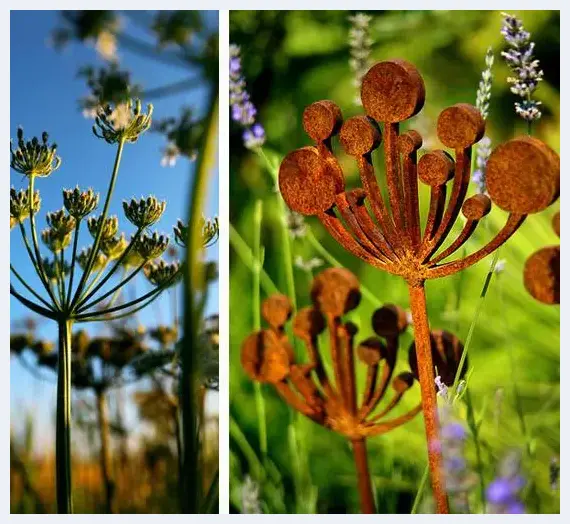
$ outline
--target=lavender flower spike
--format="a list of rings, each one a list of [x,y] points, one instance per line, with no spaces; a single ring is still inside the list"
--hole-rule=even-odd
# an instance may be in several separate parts
[[[488,513],[511,514],[520,514],[525,513],[525,509],[520,499],[519,495],[526,482],[521,474],[520,453],[515,451],[507,455],[503,460],[499,468],[498,475],[488,486],[486,492],[486,496],[488,504]]]
[[[246,89],[246,82],[243,76],[242,72],[240,50],[237,45],[231,44],[229,49],[230,53],[229,74],[229,101],[231,108],[232,119],[242,127],[244,128],[243,137],[245,147],[249,149],[255,149],[261,147],[265,141],[265,131],[261,124],[256,123],[257,110],[251,101],[250,96]]]
[[[476,104],[477,109],[481,112],[483,119],[487,120],[489,111],[489,104],[491,97],[491,92],[493,76],[491,72],[494,61],[494,56],[492,48],[488,47],[485,57],[486,68],[482,73],[482,77],[477,91]]]
[[[351,24],[349,33],[350,59],[349,64],[354,76],[353,82],[358,94],[355,100],[356,105],[361,105],[360,94],[361,83],[363,77],[371,66],[370,60],[371,46],[373,42],[370,37],[369,28],[369,24],[372,19],[371,16],[362,13],[347,17]]]
[[[472,178],[478,189],[479,193],[486,193],[486,168],[488,159],[491,153],[491,141],[489,137],[485,136],[480,141],[477,146],[476,153],[476,169],[473,173]]]
[[[539,67],[539,60],[535,59],[533,55],[535,44],[530,41],[530,33],[524,30],[522,23],[517,17],[506,13],[501,13],[504,19],[501,31],[509,47],[501,53],[510,69],[516,75],[507,79],[511,86],[511,92],[521,98],[522,102],[515,102],[515,110],[517,114],[530,123],[541,118],[542,114],[538,107],[542,103],[532,99],[533,94],[543,77],[543,72]]]

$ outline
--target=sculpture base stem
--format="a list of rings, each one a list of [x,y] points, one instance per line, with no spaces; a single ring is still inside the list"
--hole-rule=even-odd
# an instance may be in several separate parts
[[[361,506],[361,510],[363,514],[371,514],[375,513],[375,507],[371,481],[367,458],[366,443],[364,439],[352,440],[353,451],[358,481],[358,488],[360,496]]]

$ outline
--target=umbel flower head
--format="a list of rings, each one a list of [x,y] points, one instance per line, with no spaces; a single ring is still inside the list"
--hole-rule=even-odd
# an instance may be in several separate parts
[[[137,251],[136,249],[131,249],[125,256],[121,262],[121,265],[126,268],[133,268],[138,267],[144,263],[145,261]]]
[[[48,224],[57,236],[63,237],[72,233],[75,227],[76,223],[75,219],[67,213],[63,208],[59,210],[54,212],[48,212],[46,215],[46,220]]]
[[[142,198],[139,200],[133,199],[129,202],[123,200],[123,209],[126,217],[131,223],[140,228],[148,227],[156,223],[161,217],[164,212],[166,205],[165,201],[159,201],[155,196],[149,196],[147,199]]]
[[[70,215],[74,217],[76,220],[80,220],[95,210],[99,202],[99,194],[94,192],[92,188],[90,188],[85,191],[81,191],[77,185],[74,189],[63,189],[63,197],[64,205]]]
[[[165,235],[159,235],[156,231],[152,234],[144,234],[136,241],[135,248],[136,252],[145,260],[151,260],[160,257],[166,250],[169,244],[169,238]]]
[[[58,231],[51,228],[45,228],[41,233],[42,240],[49,250],[54,253],[58,253],[68,247],[71,241],[71,234],[61,235],[61,232]]]
[[[118,216],[111,216],[106,218],[105,222],[103,225],[101,236],[101,239],[104,240],[110,239],[116,235],[118,231]],[[98,230],[100,226],[102,218],[102,214],[97,217],[90,217],[87,222],[88,227],[89,231],[94,238],[96,238]]]
[[[77,262],[81,269],[85,270],[87,266],[93,247],[89,245],[89,247],[82,249],[80,253],[77,256]],[[104,254],[99,252],[95,258],[93,265],[92,271],[96,271],[104,268],[108,261],[108,260]]]
[[[109,260],[111,260],[119,258],[128,246],[124,233],[119,236],[115,236],[110,238],[104,239],[101,243],[101,251],[106,255]]]
[[[42,132],[42,140],[41,144],[37,137],[32,138],[32,140],[24,142],[23,130],[20,126],[17,131],[18,148],[14,150],[11,140],[10,147],[11,159],[10,166],[16,171],[28,177],[35,176],[44,177],[48,176],[60,166],[62,160],[56,154],[57,144],[48,145],[48,132]]]
[[[108,143],[112,144],[122,141],[131,142],[136,142],[139,136],[147,130],[151,124],[151,117],[153,110],[152,104],[148,104],[146,114],[142,112],[141,103],[139,99],[135,99],[134,104],[132,100],[122,103],[116,105],[114,109],[109,105],[99,110],[93,127],[93,131],[96,136],[103,139]]]
[[[29,191],[24,189],[17,191],[13,186],[10,190],[10,217],[14,219],[15,223],[24,221],[30,214]],[[34,214],[39,212],[41,201],[39,191],[35,191],[33,198],[33,210]]]
[[[219,220],[217,216],[212,219],[206,218],[203,215],[201,219],[202,239],[202,243],[203,247],[210,247],[219,239]],[[173,229],[176,243],[182,247],[187,247],[188,239],[188,232],[189,228],[179,219],[176,225]]]
[[[158,287],[158,286],[171,285],[175,283],[177,279],[177,275],[179,271],[180,265],[177,261],[169,263],[161,259],[157,262],[149,262],[144,268],[145,275],[151,284]]]
[[[70,270],[70,266],[65,260],[63,266],[59,261],[55,260],[51,260],[47,258],[44,258],[42,264],[46,275],[49,280],[55,281],[59,278],[65,278],[69,274]]]

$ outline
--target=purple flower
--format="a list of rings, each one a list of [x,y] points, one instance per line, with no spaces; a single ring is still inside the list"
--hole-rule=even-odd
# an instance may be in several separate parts
[[[442,426],[441,433],[441,437],[445,440],[463,440],[466,438],[467,434],[465,427],[461,423],[457,422],[451,422]]]
[[[481,193],[486,193],[486,167],[488,159],[491,153],[491,140],[486,136],[480,140],[477,146],[476,155],[476,165],[477,169],[473,172],[472,178],[477,187],[478,191]]]
[[[515,496],[512,486],[508,479],[500,478],[491,482],[487,488],[486,497],[489,503],[498,505],[507,504],[513,500]]]
[[[245,147],[249,149],[254,149],[262,146],[265,141],[265,131],[262,125],[256,122],[252,127],[244,130],[243,135],[243,139]]]
[[[487,501],[489,505],[488,512],[501,514],[514,513],[518,514],[525,513],[525,508],[519,497],[519,495],[526,483],[525,478],[520,474],[521,465],[519,452],[513,451],[504,458],[499,466],[497,477],[488,486],[486,492]]]

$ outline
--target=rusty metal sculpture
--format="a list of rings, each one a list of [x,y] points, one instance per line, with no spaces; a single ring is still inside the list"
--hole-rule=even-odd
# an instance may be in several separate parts
[[[549,246],[541,249],[532,254],[527,260],[525,264],[523,276],[526,289],[535,299],[546,304],[560,304],[560,245],[556,246]],[[560,237],[560,213],[558,212],[553,216],[552,225],[554,230],[558,237]]]
[[[307,347],[308,363],[296,363],[293,349],[285,332],[285,326],[292,315],[292,304],[285,295],[273,295],[262,304],[262,315],[270,327],[251,334],[242,344],[241,357],[242,366],[252,380],[272,384],[283,399],[292,407],[314,421],[348,438],[352,444],[363,513],[374,513],[374,501],[367,459],[365,438],[383,434],[404,424],[421,411],[421,403],[404,414],[386,420],[386,416],[396,408],[404,395],[413,385],[418,369],[414,343],[410,348],[409,361],[412,372],[403,372],[393,378],[400,336],[406,330],[408,323],[405,311],[394,305],[385,305],[374,312],[371,321],[374,332],[379,336],[367,338],[356,347],[357,356],[367,367],[367,376],[360,403],[357,398],[356,372],[354,357],[357,326],[351,322],[343,322],[341,317],[358,306],[361,297],[358,279],[346,269],[332,268],[322,272],[314,279],[311,292],[313,306],[303,308],[296,313],[292,323],[293,333]],[[444,380],[455,375],[463,347],[456,337],[446,332],[432,332],[434,360]],[[330,355],[334,380],[327,375],[319,349],[318,336],[328,329]],[[381,407],[381,402],[385,397],[391,381],[393,392],[392,398]]]
[[[486,174],[489,196],[478,194],[466,199],[470,176],[472,146],[484,136],[485,122],[476,108],[468,104],[457,104],[442,111],[437,122],[437,133],[441,144],[455,152],[455,159],[444,150],[427,152],[417,160],[422,138],[415,130],[399,135],[399,124],[417,114],[424,105],[425,89],[422,77],[413,65],[403,60],[391,60],[375,64],[362,79],[361,100],[367,116],[355,116],[343,122],[340,108],[332,101],[319,101],[307,107],[303,115],[304,128],[317,147],[305,147],[287,154],[280,167],[279,184],[281,193],[288,206],[301,214],[317,216],[332,236],[351,253],[375,267],[404,278],[408,283],[416,346],[425,425],[428,442],[437,440],[436,394],[433,387],[434,377],[430,346],[429,328],[424,282],[429,279],[451,275],[476,263],[497,249],[521,226],[527,214],[541,211],[557,200],[559,193],[559,158],[550,148],[537,139],[527,136],[512,139],[496,147],[488,161]],[[509,213],[506,224],[487,245],[465,258],[447,261],[472,235],[481,219],[490,212],[492,202]],[[337,134],[346,153],[357,160],[363,189],[345,190],[343,171],[332,150],[331,138]],[[428,453],[431,479],[438,512],[447,514],[448,506],[442,482],[440,453],[433,451]],[[373,167],[372,153],[384,140],[384,160],[389,207],[384,201]],[[432,188],[427,220],[422,233],[418,191],[418,180]],[[462,231],[450,245],[438,253],[451,231],[461,210],[466,219]],[[452,180],[453,184],[448,202],[446,183]],[[378,123],[384,124],[382,133]]]

